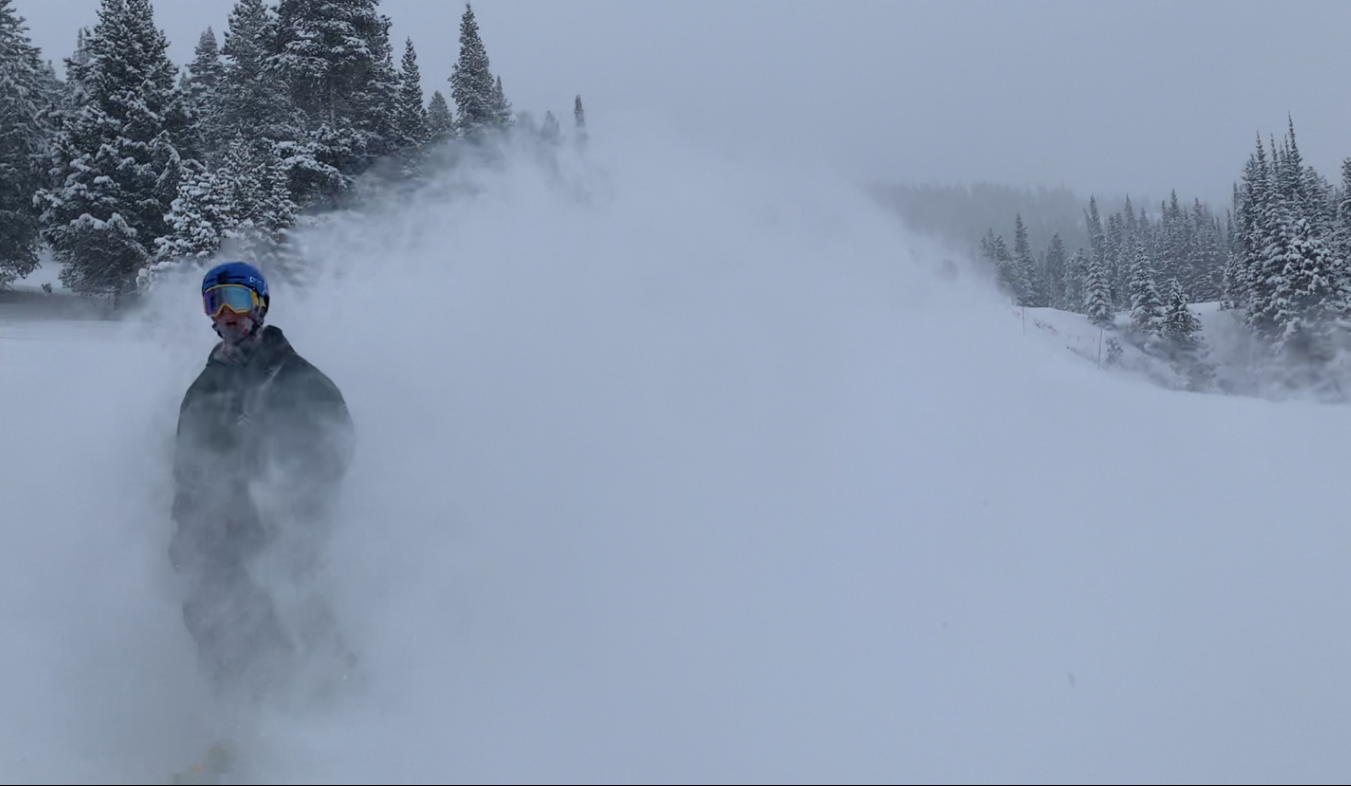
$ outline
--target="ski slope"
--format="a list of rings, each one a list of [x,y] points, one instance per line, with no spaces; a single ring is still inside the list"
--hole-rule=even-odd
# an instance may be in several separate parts
[[[1350,571],[1351,427],[1345,408],[1171,392],[1099,371],[1054,342],[1031,340],[983,281],[938,276],[940,254],[846,185],[800,164],[716,160],[634,121],[606,120],[584,159],[566,153],[554,168],[522,153],[499,171],[469,170],[385,214],[324,227],[308,239],[328,267],[304,295],[276,287],[271,321],[345,390],[362,440],[327,578],[333,600],[369,671],[367,688],[332,713],[273,713],[256,719],[265,747],[255,782],[759,781],[1344,782],[1351,771]],[[0,321],[0,781],[125,783],[155,779],[185,765],[213,739],[211,702],[196,676],[167,564],[168,454],[178,402],[213,342],[192,282],[166,282],[148,320],[120,324]]]

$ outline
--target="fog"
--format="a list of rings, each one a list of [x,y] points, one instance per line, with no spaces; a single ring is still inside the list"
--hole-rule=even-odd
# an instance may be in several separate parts
[[[417,198],[318,230],[306,240],[323,267],[305,293],[277,285],[270,320],[344,390],[360,438],[322,585],[362,660],[361,677],[337,707],[224,716],[201,683],[177,605],[182,589],[167,563],[170,446],[178,402],[215,339],[199,310],[195,278],[163,280],[143,318],[125,324],[0,322],[0,399],[11,414],[0,423],[5,523],[0,532],[1,779],[7,782],[144,782],[186,765],[230,723],[248,746],[248,782],[763,781],[1336,781],[1347,772],[1351,636],[1340,623],[1351,535],[1328,512],[1351,504],[1340,474],[1349,428],[1327,408],[1175,393],[1100,373],[1059,348],[1027,340],[989,285],[959,261],[958,274],[846,181],[805,167],[732,164],[647,121],[632,119],[553,164],[517,150],[501,166],[464,166]]]

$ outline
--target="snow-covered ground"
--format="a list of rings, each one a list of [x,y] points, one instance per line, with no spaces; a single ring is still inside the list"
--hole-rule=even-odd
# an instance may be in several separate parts
[[[45,253],[38,267],[25,277],[17,279],[9,285],[11,289],[18,291],[28,291],[35,292],[42,291],[44,286],[49,286],[53,292],[69,291],[60,280],[61,266]]]
[[[1189,305],[1201,324],[1198,338],[1203,346],[1199,362],[1209,370],[1207,375],[1196,374],[1195,363],[1178,363],[1156,341],[1131,332],[1128,312],[1117,313],[1114,325],[1105,329],[1091,324],[1085,315],[1047,308],[1004,307],[1011,316],[1010,326],[1030,341],[1061,347],[1078,356],[1080,360],[1113,375],[1174,390],[1265,398],[1273,400],[1301,400],[1345,405],[1351,398],[1351,335],[1340,334],[1340,345],[1331,361],[1316,369],[1300,364],[1284,365],[1264,350],[1244,323],[1242,310],[1222,310],[1218,302],[1206,302]],[[1114,339],[1121,355],[1114,359],[1111,346]]]
[[[641,128],[609,123],[588,156],[549,172],[522,158],[500,173],[460,173],[483,190],[451,204],[432,197],[312,238],[331,268],[303,297],[277,287],[272,321],[344,388],[361,433],[329,576],[337,609],[364,656],[370,683],[339,711],[259,717],[258,782],[673,781],[1338,781],[1351,772],[1351,641],[1347,462],[1351,428],[1345,408],[1179,393],[1099,370],[1055,341],[1031,341],[1001,299],[971,275],[939,276],[938,257],[864,196],[816,172],[715,161]],[[0,670],[0,781],[144,782],[185,764],[210,741],[213,708],[197,678],[166,561],[169,448],[178,401],[214,338],[196,310],[195,281],[167,282],[143,324],[0,324]]]

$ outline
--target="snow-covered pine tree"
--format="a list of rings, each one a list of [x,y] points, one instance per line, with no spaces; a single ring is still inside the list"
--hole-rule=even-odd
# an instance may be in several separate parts
[[[1268,246],[1274,235],[1275,198],[1271,184],[1271,173],[1264,147],[1259,135],[1256,141],[1256,148],[1245,165],[1239,188],[1235,215],[1239,250],[1231,272],[1229,298],[1245,311],[1245,323],[1256,332],[1263,332],[1259,325],[1259,313],[1266,309],[1271,290],[1266,280],[1266,255]]]
[[[1065,288],[1067,261],[1065,248],[1059,233],[1053,233],[1046,252],[1042,278],[1043,282],[1044,296],[1047,305],[1060,309],[1064,309],[1068,307]]]
[[[312,195],[340,192],[346,183],[333,160],[334,152],[321,144],[307,128],[305,118],[293,103],[285,69],[273,54],[276,47],[278,19],[263,0],[235,0],[222,47],[225,63],[219,94],[219,112],[215,130],[221,150],[228,147],[237,136],[256,142],[255,154],[259,160],[279,159],[285,162],[285,173],[291,201],[307,205]],[[266,149],[262,142],[270,143],[272,150]]]
[[[65,79],[60,83],[57,95],[56,105],[51,115],[52,134],[58,133],[61,128],[67,127],[90,98],[85,83],[91,56],[89,46],[93,34],[91,28],[85,27],[77,31],[77,37],[75,49],[71,54],[63,59],[65,70]],[[43,165],[50,179],[52,164],[50,160],[44,160]]]
[[[1129,285],[1129,273],[1133,258],[1133,241],[1126,236],[1124,216],[1120,213],[1113,213],[1108,217],[1106,234],[1104,240],[1105,266],[1114,307],[1119,308],[1130,305]]]
[[[1184,287],[1177,279],[1173,279],[1170,284],[1168,300],[1160,333],[1163,338],[1178,347],[1189,348],[1193,346],[1201,329],[1200,319],[1191,311]]]
[[[1013,255],[1008,256],[1006,251],[1002,252],[1006,258],[997,258],[997,285],[1020,306],[1038,306],[1032,282],[1033,262],[1025,227],[1020,214],[1017,214],[1015,224],[1015,243]],[[1002,247],[1002,237],[998,243]]]
[[[170,263],[188,259],[204,259],[213,255],[220,245],[221,231],[232,219],[223,198],[222,179],[217,177],[209,168],[199,164],[186,168],[180,180],[177,194],[166,217],[168,233],[156,239],[155,263],[144,269],[138,277],[138,285],[143,286]]]
[[[1274,282],[1272,321],[1276,330],[1274,350],[1287,356],[1310,362],[1324,362],[1332,357],[1331,336],[1331,320],[1336,316],[1344,294],[1338,276],[1338,266],[1306,218],[1288,215],[1282,226],[1285,256],[1281,275]]]
[[[547,142],[552,143],[556,143],[560,141],[561,137],[561,130],[560,125],[555,115],[550,111],[546,111],[541,130],[541,138]]]
[[[427,109],[427,125],[430,142],[439,142],[453,137],[455,132],[455,121],[444,95],[439,91],[434,91]]]
[[[1062,308],[1083,314],[1085,310],[1085,279],[1088,273],[1088,254],[1082,246],[1067,260],[1064,275]]]
[[[1246,291],[1243,260],[1241,254],[1232,249],[1226,251],[1220,300],[1220,307],[1223,311],[1242,307],[1244,296]]]
[[[1292,126],[1280,147],[1272,139],[1270,163],[1266,160],[1259,136],[1257,149],[1245,167],[1238,203],[1238,231],[1242,233],[1243,273],[1247,280],[1247,323],[1278,357],[1289,362],[1284,368],[1274,369],[1288,384],[1302,387],[1327,385],[1327,380],[1320,368],[1335,356],[1334,332],[1351,299],[1344,262],[1329,246],[1331,199],[1322,182],[1303,165]]]
[[[588,137],[586,117],[581,96],[577,93],[574,103],[574,114],[575,134],[576,138],[579,143],[585,143]]]
[[[1297,205],[1296,214],[1308,221],[1310,231],[1326,243],[1334,220],[1334,210],[1328,182],[1311,167],[1305,165],[1297,144],[1292,117],[1288,115],[1288,125],[1287,136],[1282,147],[1282,170],[1278,175],[1282,196]]]
[[[407,38],[401,64],[396,126],[402,147],[419,147],[427,142],[430,137],[428,125],[428,113],[424,106],[423,92],[415,49],[411,38]]]
[[[115,302],[135,283],[138,271],[154,253],[154,239],[168,233],[164,217],[177,194],[182,163],[173,140],[180,102],[175,76],[177,70],[167,56],[167,40],[155,26],[149,0],[102,0],[98,24],[87,42],[90,58],[80,77],[87,101],[64,124],[55,142],[53,177],[55,185],[39,192],[45,237],[63,266],[62,281],[74,291],[112,294]]]
[[[1095,196],[1090,196],[1089,206],[1085,214],[1085,221],[1090,244],[1089,252],[1091,257],[1101,262],[1105,260],[1105,250],[1104,245],[1105,235]]]
[[[1193,234],[1193,244],[1190,250],[1192,257],[1190,265],[1191,279],[1183,285],[1200,302],[1215,300],[1220,297],[1223,287],[1223,278],[1226,262],[1220,225],[1208,208],[1203,205],[1198,198],[1194,202],[1190,217]]]
[[[1215,367],[1206,361],[1207,351],[1201,335],[1202,326],[1200,321],[1190,309],[1184,287],[1177,279],[1173,279],[1170,286],[1167,306],[1164,314],[1161,335],[1175,371],[1186,380],[1186,389],[1196,391],[1205,390],[1214,378]]]
[[[44,67],[39,51],[29,39],[24,21],[12,7],[12,0],[0,0],[0,287],[36,269],[41,241],[39,213],[32,196],[42,186],[43,176],[38,159],[50,142],[52,113],[58,98],[52,78]]]
[[[495,82],[490,70],[489,58],[481,38],[471,4],[467,3],[461,20],[459,57],[449,78],[452,89],[452,97],[455,102],[457,130],[461,136],[471,139],[496,126],[497,116],[494,98]]]
[[[310,144],[317,160],[347,176],[340,186],[345,187],[377,158],[393,150],[398,74],[394,67],[388,33],[390,20],[377,11],[378,0],[280,0],[277,9],[272,63],[289,86],[291,102],[304,120],[306,136],[300,141]],[[300,195],[309,198],[337,195],[313,193]]]
[[[1017,294],[1014,288],[1016,279],[1016,274],[1013,262],[1013,257],[1002,235],[996,235],[992,228],[982,242],[982,256],[991,262],[993,267],[996,284],[1001,292],[1017,303]]]
[[[1143,210],[1137,215],[1130,197],[1126,196],[1122,211],[1123,221],[1124,241],[1129,248],[1133,248],[1135,238],[1141,234],[1141,222],[1144,217]]]
[[[1195,275],[1192,268],[1194,240],[1194,233],[1189,213],[1182,208],[1180,201],[1177,197],[1176,190],[1172,190],[1168,201],[1161,211],[1163,218],[1161,222],[1158,255],[1163,259],[1155,259],[1157,281],[1169,281],[1176,277],[1180,282],[1190,282]]]
[[[361,100],[362,111],[358,124],[364,135],[364,155],[358,162],[358,171],[371,165],[378,158],[398,149],[400,141],[395,122],[401,81],[400,70],[395,66],[393,46],[388,33],[392,22],[388,16],[377,15],[379,23],[374,32],[371,47],[377,58],[377,64],[365,82],[365,94]],[[369,0],[374,4],[380,0]]]
[[[222,229],[222,239],[239,253],[257,260],[265,266],[275,257],[287,231],[296,221],[296,206],[290,197],[286,167],[280,157],[276,146],[237,136],[228,147],[218,174],[222,182],[222,197],[228,218]]]
[[[995,245],[995,236],[994,229],[991,227],[981,239],[979,247],[980,251],[980,258],[993,263],[997,262],[997,258],[994,251]]]
[[[264,0],[237,0],[231,12],[221,51],[225,59],[218,92],[218,115],[214,123],[216,135],[221,139],[221,149],[237,135],[244,134],[277,142],[298,140],[302,132],[290,99],[289,90],[281,75],[270,63],[275,33],[276,19]]]
[[[199,166],[184,176],[167,220],[172,232],[157,241],[157,263],[143,281],[181,260],[209,258],[228,245],[231,252],[253,260],[266,267],[276,256],[287,229],[294,223],[296,207],[290,199],[286,166],[277,154],[277,146],[267,140],[247,140],[238,134],[222,151],[218,167],[214,172]]]
[[[212,130],[216,124],[217,96],[224,69],[215,32],[209,27],[201,35],[194,51],[194,59],[189,65],[180,82],[180,89],[190,124],[179,145],[181,156],[211,161],[218,147],[212,136]]]
[[[1335,255],[1344,260],[1351,260],[1351,157],[1343,160],[1341,172],[1342,180],[1335,206],[1336,215],[1332,249]]]
[[[500,129],[510,129],[513,124],[513,108],[503,89],[502,80],[499,74],[496,78],[492,98],[492,108],[496,127]]]
[[[1086,274],[1083,280],[1083,292],[1084,312],[1089,318],[1091,323],[1100,327],[1112,327],[1115,322],[1115,309],[1113,305],[1107,273],[1104,260],[1096,255],[1086,258]]]
[[[1157,335],[1162,328],[1163,306],[1159,295],[1152,262],[1143,241],[1137,237],[1129,285],[1129,294],[1131,301],[1131,326],[1137,332],[1148,335]]]

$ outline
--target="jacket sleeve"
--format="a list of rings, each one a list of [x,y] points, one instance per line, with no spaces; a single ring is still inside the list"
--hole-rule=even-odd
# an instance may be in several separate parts
[[[176,433],[173,467],[174,495],[170,516],[177,525],[170,547],[170,559],[177,569],[223,553],[228,524],[256,529],[256,513],[250,504],[232,435],[226,424],[227,412],[222,411],[208,372],[204,372],[189,388],[181,404]]]
[[[234,472],[230,472],[227,446],[222,438],[219,420],[221,414],[213,411],[211,386],[205,371],[188,389],[181,404],[176,431],[173,470],[174,488],[173,519],[181,525],[189,525],[221,505],[228,496],[226,489]]]

